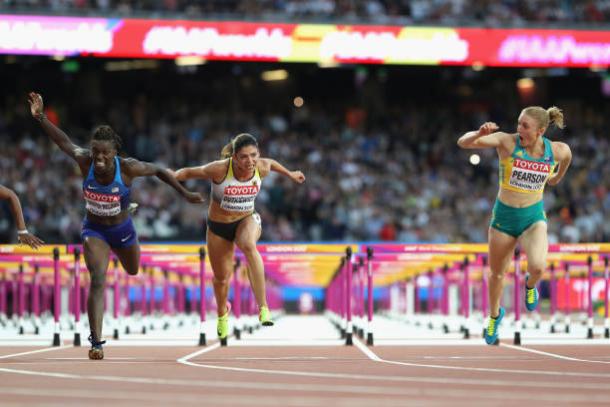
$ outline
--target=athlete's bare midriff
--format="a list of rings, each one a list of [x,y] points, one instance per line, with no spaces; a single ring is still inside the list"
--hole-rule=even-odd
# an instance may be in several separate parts
[[[498,194],[498,199],[506,205],[517,208],[522,208],[530,206],[538,202],[543,199],[543,190],[539,193],[523,193],[507,190],[501,188]]]
[[[242,212],[238,212],[228,211],[224,209],[215,201],[212,199],[208,211],[208,217],[211,221],[225,223],[232,223],[244,218],[252,214],[252,211]]]

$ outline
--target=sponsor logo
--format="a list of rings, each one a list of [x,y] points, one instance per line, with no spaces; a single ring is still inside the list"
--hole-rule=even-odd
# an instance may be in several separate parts
[[[292,246],[267,246],[267,252],[306,252],[307,250],[307,246],[305,245],[301,246],[296,245]]]
[[[208,57],[247,58],[286,58],[292,53],[292,39],[290,33],[286,32],[281,28],[277,27],[270,28],[264,27],[257,28],[253,34],[239,33],[222,33],[215,27],[189,27],[185,25],[172,26],[168,25],[154,25],[146,32],[142,46],[144,54],[167,55],[196,55]]]
[[[119,239],[121,240],[121,242],[125,242],[132,237],[132,234],[129,234],[127,237]]]
[[[610,63],[610,43],[603,40],[583,41],[581,36],[573,35],[545,35],[536,34],[522,35],[510,35],[501,43],[498,53],[498,58],[501,63],[526,63],[561,65],[580,64],[592,65],[593,64],[606,65]]]
[[[601,246],[598,244],[577,244],[573,245],[567,244],[559,245],[559,252],[573,252],[577,253],[590,252],[598,252],[601,250]]]
[[[515,159],[513,165],[514,168],[524,169],[526,170],[540,172],[548,173],[552,170],[550,164],[546,163],[528,161],[528,160]]]
[[[111,191],[113,193],[117,193],[119,192],[119,188],[117,187],[113,187]]]
[[[224,191],[224,195],[228,196],[249,195],[256,195],[259,191],[259,187],[256,185],[244,185],[242,186],[229,186],[225,187]]]
[[[113,203],[120,202],[120,196],[116,195],[106,194],[91,192],[85,189],[84,193],[85,199],[93,201],[109,203]]]
[[[98,188],[91,185],[88,185],[87,188],[89,188],[87,189],[94,190]]]
[[[107,53],[113,49],[113,32],[116,27],[112,27],[109,19],[79,18],[66,18],[27,16],[18,16],[12,17],[2,16],[0,23],[0,49],[14,53],[24,53],[54,55],[68,55],[84,53]]]

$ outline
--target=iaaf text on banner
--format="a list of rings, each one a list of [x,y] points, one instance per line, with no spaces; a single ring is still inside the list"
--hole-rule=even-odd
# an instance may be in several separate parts
[[[9,54],[157,58],[175,58],[181,56],[197,56],[211,60],[310,62],[445,65],[471,65],[476,63],[490,66],[589,67],[593,66],[606,67],[610,64],[610,31],[544,30],[522,29],[516,30],[436,27],[373,26],[317,24],[288,24],[233,22],[204,22],[200,21],[88,18],[0,15],[0,53]]]

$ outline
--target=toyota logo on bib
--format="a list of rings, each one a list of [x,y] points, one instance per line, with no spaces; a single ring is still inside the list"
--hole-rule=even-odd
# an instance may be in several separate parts
[[[257,195],[260,188],[256,185],[247,185],[245,186],[227,186],[224,191],[224,195],[230,196]]]

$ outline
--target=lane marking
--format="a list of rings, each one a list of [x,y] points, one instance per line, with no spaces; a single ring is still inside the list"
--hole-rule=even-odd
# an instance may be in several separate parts
[[[451,366],[413,363],[388,360],[383,359],[378,356],[357,338],[353,338],[354,345],[366,355],[370,359],[377,362],[398,365],[413,367],[419,367],[435,369],[459,371],[464,371],[483,372],[508,374],[553,376],[580,377],[605,378],[610,378],[610,374],[598,373],[585,373],[569,372],[549,371],[533,370],[511,369],[486,368]]]
[[[272,346],[293,347],[300,346],[309,347],[332,346],[340,346],[344,345],[344,340],[337,339],[321,340],[301,340],[279,339],[262,339],[248,338],[248,340],[232,341],[230,347],[261,347]]]
[[[501,346],[512,349],[517,350],[524,352],[528,352],[532,353],[551,357],[563,360],[580,362],[591,363],[606,364],[610,364],[610,361],[604,361],[584,359],[576,358],[562,355],[543,351],[506,344],[501,344]]]
[[[154,361],[157,359],[151,358],[147,358],[125,357],[105,357],[104,359],[105,361],[114,360],[147,360]],[[89,360],[89,358],[87,357],[56,357],[52,358],[45,358],[45,360]]]
[[[320,393],[340,393],[384,396],[439,397],[446,398],[455,397],[462,397],[470,400],[473,394],[471,389],[458,389],[444,388],[440,394],[437,388],[373,386],[367,385],[284,383],[271,382],[267,383],[242,381],[194,380],[109,376],[93,376],[59,373],[50,373],[0,368],[0,372],[54,378],[84,380],[96,383],[100,381],[126,383],[179,386],[217,389],[225,393],[224,389],[233,390],[237,389],[293,392],[298,391]],[[570,387],[576,390],[602,390],[609,391],[607,385],[601,383],[595,386],[591,383],[574,383],[570,386],[554,382],[510,382],[503,381],[494,381],[493,385],[511,389],[515,386],[526,386],[533,391],[523,390],[519,392],[486,389],[478,392],[477,397],[481,398],[523,400],[530,400],[535,396],[539,401],[588,402],[606,402],[609,394],[592,394],[588,392],[584,394],[542,394],[539,388],[547,386],[564,389]],[[436,384],[449,384],[460,385],[462,381],[475,386],[489,385],[489,381],[483,380],[459,379],[442,379],[413,377],[394,381]],[[57,391],[57,395],[73,394],[71,391],[56,389],[39,389],[40,392]],[[366,380],[374,379],[387,383],[387,377],[369,376]],[[24,395],[32,395],[32,388],[28,388]],[[272,401],[277,402],[280,396],[276,394]],[[150,400],[154,395],[149,392],[146,399]],[[4,389],[0,387],[0,393],[4,393]],[[285,398],[279,399],[284,403]]]
[[[419,382],[445,384],[459,383],[476,385],[484,382],[490,385],[498,385],[503,386],[506,381],[483,380],[479,379],[470,381],[462,379],[425,378],[382,376],[350,374],[294,371],[284,370],[273,370],[253,368],[247,368],[213,365],[189,361],[194,357],[204,353],[203,350],[188,355],[177,360],[177,362],[193,367],[249,373],[282,375],[289,376],[314,377],[321,378],[375,380],[402,382]],[[517,370],[486,368],[477,368],[422,364],[384,360],[380,358],[363,344],[355,339],[356,346],[372,360],[379,362],[406,366],[459,371],[468,371],[502,373],[525,374],[567,377],[586,377],[602,379],[610,379],[610,374],[598,373],[579,373],[569,372]],[[547,386],[563,388],[566,386],[551,382]],[[519,385],[529,387],[531,382],[519,382]],[[509,386],[514,386],[516,382],[512,381]],[[541,385],[537,381],[534,386]],[[603,390],[608,387],[604,384]]]
[[[396,346],[424,346],[428,347],[445,346],[480,346],[484,343],[480,337],[475,339],[451,338],[441,338],[429,336],[416,339],[394,338],[375,338],[375,347]],[[608,339],[599,338],[591,339],[584,339],[580,337],[576,338],[536,338],[528,337],[522,339],[522,344],[527,346],[536,345],[577,345],[596,346],[607,346],[610,342]]]
[[[343,392],[353,394],[398,395],[403,396],[420,397],[424,394],[428,397],[438,397],[438,392],[434,389],[415,389],[395,388],[383,386],[371,386],[303,384],[259,383],[216,381],[185,380],[129,377],[103,376],[87,376],[64,373],[52,373],[0,368],[1,372],[43,377],[128,383],[176,385],[221,388],[238,388],[256,390],[260,390],[262,384],[266,390],[326,392],[332,393]],[[278,374],[289,374],[295,376],[322,377],[345,379],[357,378],[369,381],[375,380],[385,382],[406,382],[444,384],[467,384],[475,386],[488,385],[492,386],[507,387],[519,386],[538,389],[542,387],[583,389],[602,390],[607,390],[606,384],[584,383],[569,385],[552,382],[520,382],[461,379],[409,377],[391,377],[364,375],[352,375],[344,374],[300,372],[282,372],[259,369],[240,369],[201,365],[188,360],[219,348],[221,344],[217,342],[210,346],[191,353],[177,360],[177,362],[193,366],[224,370],[232,370]],[[531,400],[531,395],[516,393],[507,394],[501,391],[486,391],[478,396],[482,398]],[[593,401],[590,394],[560,396],[538,394],[539,400],[552,401],[564,401],[569,400],[575,402]],[[466,390],[445,389],[443,397],[459,397],[470,398],[472,393]],[[295,405],[303,405],[303,398],[298,398],[301,404]],[[599,402],[607,399],[599,396]],[[289,405],[284,399],[282,404]],[[375,354],[370,352],[371,356]]]
[[[319,356],[287,356],[285,357],[236,357],[228,359],[230,360],[270,360],[268,361],[275,360],[285,360],[296,361],[319,360],[340,360],[342,359]],[[225,360],[227,359],[222,359]]]
[[[64,349],[73,347],[73,345],[62,345],[64,346],[53,347],[41,349],[30,351],[0,356],[0,359],[6,359],[14,357],[27,355],[39,353],[47,352]]]
[[[249,406],[253,405],[262,406],[277,405],[278,399],[276,395],[266,396],[261,394],[254,397],[250,395],[222,394],[179,394],[156,392],[119,391],[115,390],[111,392],[88,389],[89,390],[69,389],[34,389],[25,387],[13,388],[0,388],[0,394],[29,397],[58,397],[62,399],[94,399],[132,401],[149,401],[153,399],[157,402],[161,401],[168,405],[173,405],[179,403],[200,404],[203,396],[208,404],[231,405],[240,405]],[[312,406],[329,405],[339,400],[351,406],[369,406],[374,403],[377,398],[349,397],[334,398],[328,397],[300,396],[298,397],[286,397],[281,399],[282,405],[295,406]],[[392,400],[389,405],[394,406],[401,406],[403,401]]]
[[[183,357],[176,360],[179,363],[186,364],[190,364],[189,359],[214,350],[220,347],[220,342],[216,342],[216,343],[197,351],[187,355]]]

